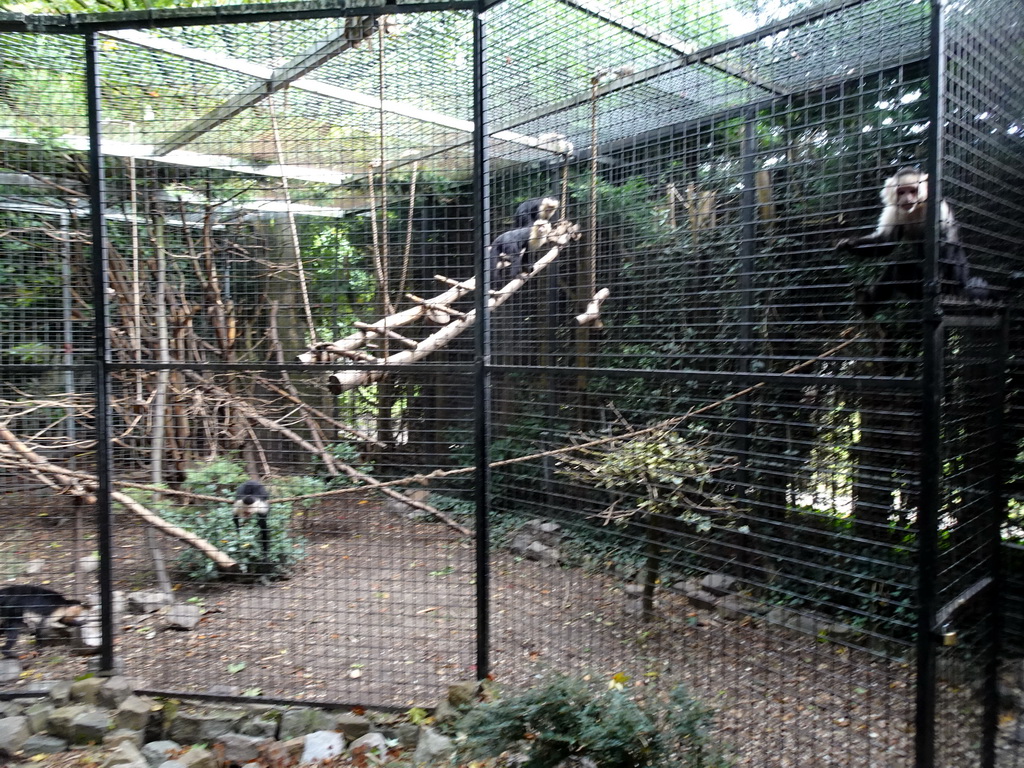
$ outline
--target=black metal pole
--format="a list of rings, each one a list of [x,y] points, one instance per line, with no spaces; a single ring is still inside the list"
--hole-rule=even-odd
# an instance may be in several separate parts
[[[189,26],[248,24],[327,18],[396,15],[474,9],[474,0],[438,0],[434,2],[403,2],[371,4],[358,0],[297,0],[293,2],[280,2],[192,8],[153,8],[137,11],[55,14],[0,13],[0,32],[27,32],[37,34],[84,34],[109,30],[175,28]]]
[[[741,240],[739,246],[740,271],[738,275],[740,306],[739,310],[740,358],[738,365],[741,371],[746,373],[751,371],[753,347],[753,310],[754,302],[753,281],[756,228],[756,171],[755,167],[757,110],[751,108],[745,115],[741,148],[743,189],[741,195]],[[751,399],[745,396],[737,404],[736,418],[740,421],[737,442],[740,469],[736,478],[745,486],[750,482],[749,467],[750,463],[751,409]]]
[[[995,384],[989,416],[989,431],[986,442],[989,447],[990,463],[993,469],[984,512],[987,516],[985,528],[988,568],[993,581],[983,604],[988,616],[990,637],[982,694],[983,707],[981,768],[995,768],[997,762],[996,745],[999,727],[999,706],[998,677],[1005,629],[1004,614],[1006,602],[999,597],[1004,594],[1001,530],[1001,523],[1007,503],[1005,488],[1007,457],[1015,455],[1016,449],[1007,445],[1004,436],[1012,433],[1007,424],[1004,410],[1007,396],[1006,384],[1009,374],[1010,348],[1008,315],[1004,313],[1001,319],[999,343],[995,358],[991,365],[991,379]]]
[[[934,204],[928,207],[924,244],[922,324],[920,501],[918,519],[918,579],[917,670],[915,733],[916,767],[933,768],[936,748],[936,638],[934,634],[938,595],[938,528],[942,469],[941,436],[943,357],[943,330],[938,262],[940,243],[939,223],[941,206]],[[928,111],[930,123],[928,150],[929,197],[933,201],[942,200],[943,132],[945,89],[945,46],[943,12],[940,0],[931,0]]]
[[[112,672],[114,668],[114,650],[111,483],[109,365],[110,361],[107,314],[107,275],[104,177],[101,144],[101,90],[98,63],[98,48],[96,34],[89,32],[85,37],[86,81],[89,139],[89,187],[91,231],[91,258],[95,345],[94,356],[96,397],[95,412],[97,496],[96,508],[99,560],[99,585],[102,641],[98,666],[101,672]]]
[[[477,679],[484,679],[489,674],[490,626],[490,567],[489,550],[491,393],[489,288],[491,280],[489,260],[485,257],[489,237],[489,199],[486,78],[485,47],[486,38],[482,14],[485,6],[481,1],[474,12],[473,25],[473,119],[474,194],[473,205],[474,236],[476,273],[478,277],[475,306],[478,318],[475,337],[474,418],[476,526],[476,655]]]

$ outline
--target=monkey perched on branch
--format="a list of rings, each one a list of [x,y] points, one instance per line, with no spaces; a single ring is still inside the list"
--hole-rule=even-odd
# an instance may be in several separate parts
[[[552,232],[552,225],[558,221],[559,200],[552,197],[538,197],[523,201],[517,206],[514,216],[516,228],[505,232],[497,236],[490,247],[489,257],[492,276],[511,267],[510,273],[513,278],[526,270],[525,257],[540,250],[547,242],[548,237]]]
[[[560,203],[555,197],[538,197],[524,201],[517,206],[514,217],[517,228],[526,227],[539,220],[543,220],[553,224],[559,220],[558,210]]]
[[[880,192],[883,208],[874,231],[865,236],[841,239],[835,250],[873,258],[885,258],[903,241],[916,243],[916,259],[912,262],[890,263],[876,282],[858,289],[857,303],[866,318],[872,317],[882,303],[889,301],[899,292],[910,300],[919,300],[923,294],[923,244],[928,206],[928,175],[911,168],[903,168],[886,180]],[[987,300],[992,290],[985,279],[970,276],[968,258],[959,238],[959,229],[951,207],[941,199],[939,216],[940,232],[939,276],[945,288],[972,300]]]
[[[540,250],[546,242],[551,232],[551,226],[546,219],[540,218],[531,225],[507,231],[499,235],[490,246],[489,258],[492,275],[509,268],[513,277],[522,273],[525,269],[524,258]]]

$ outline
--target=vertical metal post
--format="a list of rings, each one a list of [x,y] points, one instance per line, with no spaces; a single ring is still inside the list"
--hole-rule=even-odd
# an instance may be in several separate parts
[[[73,297],[71,288],[72,276],[72,267],[71,226],[69,213],[61,213],[59,217],[61,234],[63,239],[61,244],[62,284],[63,353],[63,362],[66,367],[64,374],[65,384],[65,393],[70,396],[75,394],[75,373],[70,368],[75,363],[74,346]],[[66,434],[70,443],[74,444],[77,438],[76,427],[77,410],[72,403],[67,409]],[[68,463],[72,469],[77,469],[76,456],[71,456]]]
[[[933,768],[936,748],[936,639],[934,635],[938,595],[938,526],[941,491],[942,452],[941,437],[943,358],[943,328],[939,277],[940,221],[940,205],[933,204],[928,207],[924,245],[922,323],[920,502],[919,508],[917,680],[915,752],[917,768]],[[931,0],[928,110],[930,130],[928,146],[929,199],[936,202],[942,199],[942,174],[944,162],[945,64],[945,43],[943,13],[940,0]]]
[[[998,680],[1004,628],[1004,602],[999,596],[1003,594],[1003,580],[1001,522],[1006,503],[1004,491],[1008,456],[1013,456],[1016,449],[1009,449],[1003,437],[1011,432],[1007,425],[1004,410],[1010,351],[1008,315],[1004,312],[1001,318],[999,345],[991,365],[992,371],[991,379],[996,383],[996,390],[992,393],[987,442],[991,458],[990,466],[994,466],[984,507],[987,555],[992,584],[984,601],[984,608],[989,618],[989,630],[991,634],[982,693],[983,702],[981,768],[995,768],[997,762],[996,745],[999,728],[999,703]]]
[[[98,62],[97,34],[90,32],[85,34],[86,83],[89,139],[89,189],[91,232],[91,260],[95,343],[94,354],[96,399],[95,404],[96,470],[98,480],[96,509],[99,559],[99,585],[102,641],[99,663],[101,673],[114,670],[114,635],[113,610],[111,477],[110,430],[109,418],[110,410],[109,369],[110,359],[107,316],[108,266],[106,257],[105,194],[101,139],[101,89]]]
[[[740,305],[739,313],[740,327],[740,364],[744,373],[751,371],[751,357],[753,350],[753,308],[754,304],[753,285],[754,259],[756,231],[756,182],[755,163],[756,147],[756,109],[745,111],[741,149],[743,189],[741,195],[741,240],[739,246],[740,269],[738,274]],[[750,442],[751,438],[750,399],[744,396],[737,404],[736,416],[740,423],[737,450],[741,469],[736,477],[745,485],[750,482],[749,470]]]
[[[489,551],[491,398],[489,288],[491,281],[489,260],[485,257],[489,236],[489,197],[486,81],[484,3],[480,0],[474,10],[473,25],[473,122],[474,191],[473,206],[475,261],[478,279],[475,304],[477,315],[475,342],[474,420],[476,525],[476,655],[477,679],[484,679],[489,673],[490,627],[490,568]]]

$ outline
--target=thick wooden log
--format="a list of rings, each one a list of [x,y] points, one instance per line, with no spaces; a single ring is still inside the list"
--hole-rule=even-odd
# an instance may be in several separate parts
[[[491,311],[500,306],[524,286],[528,280],[542,271],[558,257],[562,247],[578,237],[578,227],[568,222],[560,222],[548,237],[548,243],[553,246],[534,263],[529,273],[520,274],[498,289],[491,292],[487,302]],[[414,349],[410,349],[379,359],[379,363],[390,365],[403,365],[418,361],[443,348],[454,339],[475,325],[477,313],[474,309],[437,330],[418,343]],[[329,377],[328,386],[335,395],[380,380],[387,372],[381,369],[371,370],[353,370],[334,371]],[[457,292],[461,296],[476,288],[476,278],[471,278],[454,285],[444,296]],[[398,313],[370,326],[377,328],[376,336],[383,335],[394,319],[406,313]],[[414,308],[422,310],[424,305]]]
[[[59,487],[61,491],[83,498],[87,503],[96,503],[95,490],[99,481],[90,474],[88,481],[69,474],[62,468],[48,462],[33,451],[5,427],[0,426],[0,440],[4,440],[7,456],[17,457],[17,462],[37,477],[50,479],[45,483],[51,487]],[[162,532],[185,543],[203,553],[223,572],[234,572],[238,570],[238,563],[205,540],[191,532],[171,524],[123,492],[112,491],[111,499]],[[79,477],[85,473],[75,472]]]

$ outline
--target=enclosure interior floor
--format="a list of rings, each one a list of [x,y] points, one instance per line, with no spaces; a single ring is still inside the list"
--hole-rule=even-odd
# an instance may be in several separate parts
[[[202,694],[216,684],[243,692],[304,702],[329,701],[403,708],[436,704],[448,684],[475,676],[475,553],[472,543],[443,524],[406,519],[370,502],[327,500],[309,518],[307,554],[289,579],[269,584],[179,584],[178,600],[196,599],[206,613],[192,632],[162,631],[152,615],[127,615],[119,629],[116,652],[129,676],[142,688]],[[806,766],[810,754],[819,766],[913,766],[913,664],[884,660],[868,653],[773,627],[753,618],[734,621],[694,608],[678,593],[660,590],[657,619],[646,624],[627,610],[622,580],[604,572],[570,567],[547,567],[498,551],[492,561],[492,674],[500,687],[529,686],[553,671],[586,675],[602,686],[618,673],[657,698],[679,682],[716,711],[716,732],[742,765]],[[42,500],[31,494],[8,494],[0,508],[0,524],[19,533],[0,544],[0,563],[9,571],[35,559],[44,561],[51,586],[74,593],[73,561],[94,546],[88,539],[77,554],[67,535],[74,515],[63,499]],[[967,765],[975,753],[977,711],[970,685],[960,680],[942,700],[943,754],[949,765]],[[150,589],[153,582],[140,525],[117,526],[115,573],[119,590]],[[0,691],[11,691],[39,679],[69,679],[86,671],[87,660],[57,646],[24,657],[25,675]]]

